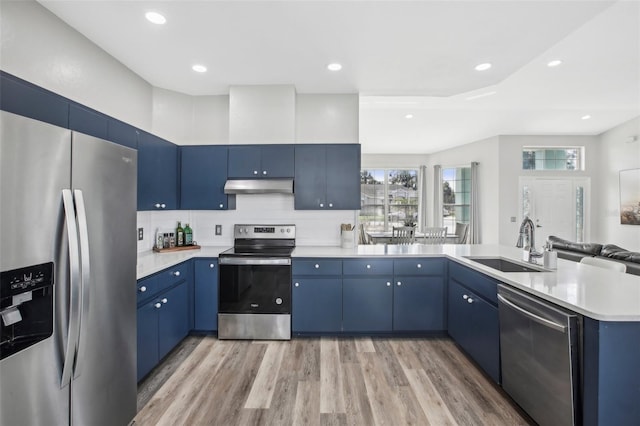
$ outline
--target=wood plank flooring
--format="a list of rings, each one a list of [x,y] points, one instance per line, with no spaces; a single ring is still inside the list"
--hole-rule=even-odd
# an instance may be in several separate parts
[[[211,336],[199,337],[190,336],[139,387],[139,412],[134,420],[137,425],[424,425],[529,425],[532,421],[509,401],[501,389],[484,376],[449,338],[374,338],[312,338],[287,341],[224,341]]]

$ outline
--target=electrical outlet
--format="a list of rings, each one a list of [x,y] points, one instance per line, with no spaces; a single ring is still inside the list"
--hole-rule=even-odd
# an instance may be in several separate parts
[[[515,223],[517,219],[515,218],[517,217],[510,217],[510,221],[513,223]]]
[[[215,235],[218,236],[222,235],[222,225],[215,225]]]
[[[143,239],[143,228],[138,228],[138,241],[142,241]]]

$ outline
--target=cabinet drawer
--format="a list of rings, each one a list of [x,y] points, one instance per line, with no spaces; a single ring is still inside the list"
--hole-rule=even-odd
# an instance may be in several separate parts
[[[480,296],[497,306],[497,283],[492,279],[480,273],[470,269],[455,262],[451,261],[449,267],[450,278],[462,284],[470,289]]]
[[[166,269],[157,274],[156,276],[158,279],[158,290],[160,291],[168,288],[179,282],[183,281],[189,277],[191,262],[185,262]]]
[[[373,259],[351,259],[343,261],[343,275],[378,275],[382,274],[393,275],[393,260]]]
[[[137,281],[137,305],[149,299],[155,295],[158,291],[158,281],[156,275],[151,277],[145,278]]]
[[[423,258],[419,259],[400,259],[394,260],[394,275],[444,275],[444,267],[445,263],[444,259],[428,259]]]
[[[301,259],[303,260],[294,259],[292,263],[292,275],[342,275],[342,261],[333,259]]]

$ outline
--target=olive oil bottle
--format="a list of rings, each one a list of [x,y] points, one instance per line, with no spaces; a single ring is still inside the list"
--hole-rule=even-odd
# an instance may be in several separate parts
[[[178,225],[176,231],[176,245],[179,246],[184,246],[185,244],[185,234],[184,230],[181,225],[181,223],[179,220]]]
[[[184,233],[184,237],[185,245],[193,245],[193,240],[192,229],[190,228],[188,222],[186,225],[185,223]]]

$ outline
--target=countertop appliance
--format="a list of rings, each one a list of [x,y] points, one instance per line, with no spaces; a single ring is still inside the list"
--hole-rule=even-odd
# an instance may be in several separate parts
[[[291,254],[295,246],[296,225],[234,225],[234,247],[219,254],[219,295],[218,318],[218,339],[260,339],[287,340],[291,338]]]
[[[503,285],[498,285],[498,294],[500,330],[500,348],[503,389],[540,425],[570,425],[581,424],[579,400],[580,382],[579,377],[579,329],[581,321],[580,315],[543,302],[531,296]]]
[[[83,134],[6,112],[0,111],[0,326],[0,425],[127,425],[136,414],[136,241],[134,236],[136,227],[137,151]]]

